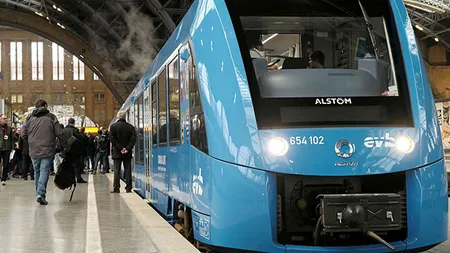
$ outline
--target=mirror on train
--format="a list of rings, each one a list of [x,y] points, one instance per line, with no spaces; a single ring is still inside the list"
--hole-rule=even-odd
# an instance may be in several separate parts
[[[183,61],[187,62],[185,61],[188,61],[190,54],[189,56],[189,52],[185,47],[180,53],[180,57]]]

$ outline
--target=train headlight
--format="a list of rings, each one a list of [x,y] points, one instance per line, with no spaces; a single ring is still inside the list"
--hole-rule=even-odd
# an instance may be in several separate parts
[[[282,156],[286,154],[289,148],[288,142],[284,139],[280,137],[275,137],[269,141],[269,145],[268,148],[271,153],[276,156]]]
[[[396,140],[396,148],[400,151],[404,153],[411,153],[415,146],[414,140],[409,136],[405,135],[406,136],[402,136]]]

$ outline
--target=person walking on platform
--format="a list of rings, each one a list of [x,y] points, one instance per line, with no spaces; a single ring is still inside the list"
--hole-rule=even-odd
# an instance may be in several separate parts
[[[136,136],[135,127],[128,123],[127,123],[125,119],[126,115],[126,111],[119,111],[117,115],[118,121],[111,126],[111,130],[110,135],[112,143],[112,158],[114,162],[114,173],[113,190],[111,193],[120,193],[120,180],[119,178],[121,169],[121,165],[123,162],[124,169],[124,173],[126,184],[126,192],[131,192],[132,188],[131,162],[132,156],[132,150],[136,142]]]
[[[97,170],[97,166],[100,165],[101,169],[101,173],[103,174],[107,173],[109,169],[108,162],[108,155],[109,151],[110,141],[105,129],[101,128],[101,130],[99,130],[98,134],[95,138],[96,148],[97,152],[95,166],[93,172],[94,175]]]
[[[63,135],[63,130],[60,125],[56,116],[47,109],[48,105],[46,101],[42,99],[38,99],[35,104],[35,108],[25,121],[22,128],[22,138],[27,139],[29,146],[29,153],[34,168],[37,202],[43,205],[47,205],[46,192],[49,176],[49,172],[53,164],[54,157],[56,153],[56,139],[57,137],[63,146],[67,146],[67,141]]]
[[[109,173],[110,171],[109,156],[111,152],[111,139],[110,134],[107,128],[104,128],[103,131],[103,135],[106,137],[107,141],[105,154],[104,159],[105,161],[103,170],[105,173]]]
[[[87,163],[89,168],[89,172],[93,172],[96,165],[96,153],[95,140],[95,136],[94,136],[89,132],[87,134],[88,140],[87,153],[87,157],[88,161]]]
[[[31,157],[30,159],[29,153],[28,140],[21,137],[20,135],[19,140],[19,146],[22,151],[22,169],[21,173],[24,180],[28,180],[28,174],[30,174],[30,179],[34,181],[34,170],[32,164]]]
[[[9,164],[10,156],[13,144],[12,145],[13,139],[13,135],[12,128],[7,124],[8,122],[8,118],[6,114],[0,114],[0,159],[3,163],[3,169],[1,179],[1,184],[6,186],[6,182],[9,170]]]
[[[83,149],[82,160],[82,167],[81,174],[84,174],[84,169],[89,169],[89,167],[87,165],[87,151],[89,143],[89,139],[85,132],[85,127],[81,127],[80,130],[80,132],[82,139],[83,144],[85,148]]]
[[[19,144],[20,139],[21,129],[19,126],[16,130],[16,132],[14,135],[14,140],[13,145],[14,153],[13,160],[11,160],[11,162],[12,164],[14,160],[14,165],[9,164],[11,165],[9,166],[14,166],[13,171],[13,177],[17,177],[18,178],[21,176],[22,172],[22,167],[23,163],[22,158],[22,148]]]
[[[84,145],[85,141],[83,136],[75,126],[75,121],[73,118],[69,118],[68,125],[64,128],[63,133],[67,139],[73,136],[77,139],[71,146],[70,149],[65,149],[63,155],[67,162],[73,165],[75,169],[75,175],[78,183],[88,183],[81,176],[81,172],[84,168],[84,164],[83,155],[87,147]]]

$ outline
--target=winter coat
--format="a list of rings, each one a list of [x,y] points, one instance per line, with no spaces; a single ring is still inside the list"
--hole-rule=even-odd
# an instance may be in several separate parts
[[[88,138],[87,155],[90,156],[94,156],[95,154],[96,149],[95,138],[94,136],[91,136],[89,137]]]
[[[71,144],[70,148],[66,148],[65,147],[64,152],[67,156],[68,153],[70,156],[80,156],[84,154],[86,150],[87,146],[85,146],[85,142],[84,137],[75,126],[67,125],[63,130],[63,134],[65,139],[69,139],[72,135],[73,136],[77,139],[74,143]]]
[[[56,152],[56,138],[58,138],[63,146],[67,146],[67,141],[62,134],[62,129],[58,121],[56,116],[49,112],[49,110],[45,107],[40,107],[33,110],[32,114],[28,116],[22,127],[22,138],[28,139],[29,150],[29,154],[31,158],[36,158],[51,157],[55,156]]]
[[[29,153],[28,140],[23,138],[20,135],[19,140],[19,147],[22,151],[22,155],[29,155]]]
[[[95,137],[96,151],[99,152],[105,152],[109,153],[110,146],[110,142],[109,137],[107,134],[99,134],[99,135]]]
[[[132,158],[132,151],[134,146],[136,142],[136,134],[135,127],[128,123],[124,119],[120,119],[111,126],[110,138],[112,143],[112,158],[115,159],[124,159],[124,160]],[[122,154],[121,151],[124,147],[129,152],[125,154]]]
[[[20,144],[20,139],[22,139],[19,134],[16,133],[14,136],[14,142],[13,146],[14,144],[15,155],[20,156],[22,156],[23,152],[22,146]],[[17,143],[18,147],[16,147],[16,143]]]
[[[0,151],[11,151],[13,146],[14,137],[13,135],[12,128],[7,125],[3,125],[1,126],[0,127]],[[5,136],[7,136],[7,138],[5,141]]]

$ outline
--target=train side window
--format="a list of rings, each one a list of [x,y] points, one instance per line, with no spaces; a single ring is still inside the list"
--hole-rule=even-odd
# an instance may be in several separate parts
[[[136,163],[138,162],[139,150],[139,142],[138,125],[137,119],[138,115],[138,100],[136,99],[131,107],[133,108],[133,124],[131,124],[135,127],[136,135],[136,142],[134,150],[134,158]]]
[[[132,104],[129,109],[129,120],[128,122],[135,127],[136,127],[134,120],[135,114],[135,108],[134,104]],[[133,152],[132,153],[133,159],[135,159],[137,150],[137,146],[136,145],[138,144],[136,144]]]
[[[144,97],[143,108],[144,112],[143,115],[144,115],[143,119],[144,139],[144,154],[145,158],[149,159],[148,155],[151,149],[151,145],[150,141],[151,141],[150,133],[151,121],[152,121],[151,114],[151,102],[150,98],[151,90],[151,86],[150,86],[144,90]]]
[[[127,112],[127,122],[130,122],[128,123],[133,124],[132,121],[132,116],[131,107],[130,107]]]
[[[144,143],[144,130],[143,126],[144,118],[142,114],[143,112],[143,97],[142,95],[137,99],[136,106],[136,114],[135,112],[136,118],[137,138],[138,149],[136,153],[136,162],[143,165],[144,163],[144,150],[145,152]]]
[[[180,99],[179,92],[180,88],[179,79],[179,73],[178,56],[172,62],[169,66],[169,109],[169,135],[170,145],[176,145],[180,143]]]
[[[159,138],[159,146],[166,146],[167,144],[167,122],[166,118],[167,116],[167,107],[166,80],[166,69],[165,69],[159,74],[158,79],[158,116]]]
[[[192,145],[204,153],[208,153],[208,146],[206,132],[206,128],[204,114],[202,106],[198,80],[197,77],[197,73],[195,63],[192,54],[189,58],[189,72],[188,76],[189,84],[190,117],[191,125],[191,134],[190,141]]]
[[[190,105],[190,109],[198,109],[202,110],[202,106],[200,98],[200,92],[198,87],[198,83],[196,77],[196,65],[195,67],[193,63],[192,56],[189,61],[189,89],[190,95],[189,93]],[[197,113],[193,113],[195,114],[199,113],[198,111]]]
[[[152,146],[155,147],[156,147],[157,143],[157,128],[158,130],[157,121],[157,113],[156,100],[157,96],[156,85],[156,81],[153,81],[151,85],[151,111],[152,123],[151,121],[152,127]]]

